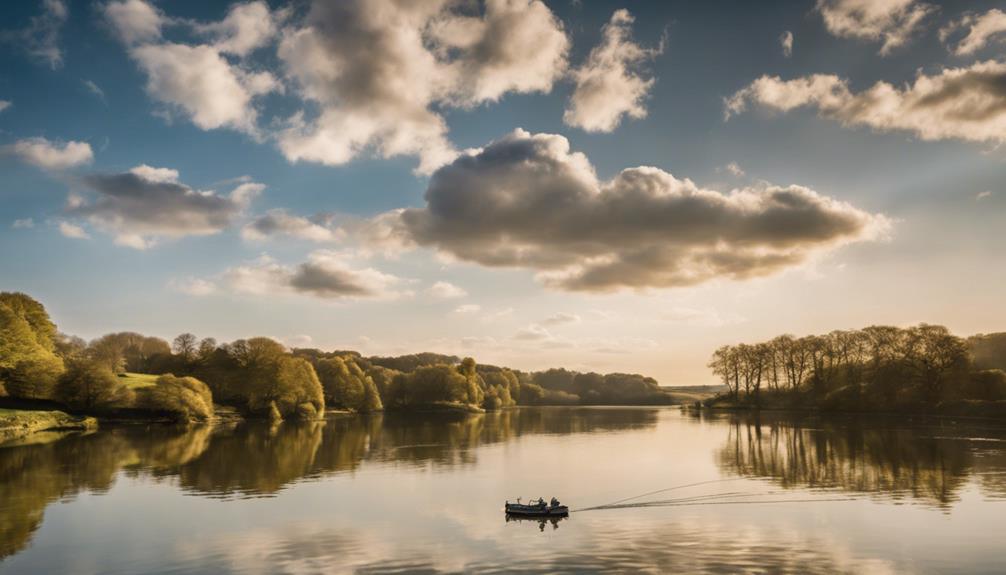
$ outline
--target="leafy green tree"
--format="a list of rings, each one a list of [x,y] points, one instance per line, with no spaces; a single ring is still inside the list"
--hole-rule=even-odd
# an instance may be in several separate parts
[[[81,357],[84,353],[87,346],[87,342],[78,336],[74,336],[62,333],[58,333],[55,340],[55,353],[64,360]]]
[[[159,376],[154,386],[139,390],[136,403],[140,407],[154,411],[170,413],[177,421],[191,421],[195,420],[204,421],[213,417],[214,411],[212,393],[206,384],[192,377],[176,377],[170,374]]]
[[[6,394],[16,397],[32,399],[50,399],[54,388],[55,380],[63,371],[63,361],[53,353],[54,346],[51,339],[46,346],[39,343],[39,338],[49,337],[47,325],[51,325],[41,305],[22,294],[5,294],[0,303],[0,382]],[[35,330],[31,322],[41,327]],[[10,302],[13,307],[3,302]]]
[[[1,292],[0,297],[0,304],[4,305],[27,322],[35,338],[37,344],[51,352],[54,348],[57,331],[55,324],[50,319],[48,313],[42,304],[25,294],[17,292]]]
[[[127,407],[133,404],[134,394],[105,364],[91,360],[84,359],[71,361],[65,373],[61,376],[56,388],[56,397],[72,408],[87,411],[119,407]]]
[[[364,388],[364,401],[361,411],[370,413],[383,410],[383,403],[380,394],[374,381],[369,376],[364,379],[365,390]]]
[[[337,356],[318,360],[316,367],[318,376],[324,390],[326,401],[333,405],[355,410],[359,410],[363,406],[366,392],[363,379],[366,377],[351,358],[345,358]]]
[[[371,378],[382,401],[386,401],[390,388],[395,377],[402,372],[380,366],[374,365],[366,370],[367,375]]]
[[[37,356],[20,362],[10,371],[5,385],[8,395],[28,399],[52,399],[59,378],[65,370],[63,360],[51,353],[42,353]]]
[[[484,398],[484,394],[483,389],[485,385],[480,376],[477,370],[477,365],[474,359],[470,357],[466,357],[462,361],[458,368],[459,373],[465,378],[465,382],[466,402],[472,405],[478,406],[482,405]]]

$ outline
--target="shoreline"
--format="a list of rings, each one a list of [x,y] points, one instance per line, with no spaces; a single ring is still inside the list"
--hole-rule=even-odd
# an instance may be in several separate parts
[[[785,407],[771,406],[763,407],[739,405],[715,406],[703,405],[693,405],[681,405],[684,411],[703,412],[701,411],[728,413],[759,413],[763,412],[823,416],[863,416],[893,418],[909,418],[960,419],[994,421],[1006,424],[1006,413],[998,414],[964,413],[938,410],[930,411],[868,410],[852,410],[822,409],[810,407]]]

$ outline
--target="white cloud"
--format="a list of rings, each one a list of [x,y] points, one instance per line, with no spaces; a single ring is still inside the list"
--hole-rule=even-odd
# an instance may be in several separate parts
[[[26,218],[22,219],[18,219],[14,220],[12,224],[12,228],[17,229],[28,229],[33,228],[35,224],[33,218]]]
[[[767,275],[803,264],[811,257],[848,243],[879,237],[891,223],[885,216],[870,214],[801,186],[782,187],[765,184],[724,193],[706,189],[653,167],[627,168],[609,181],[599,181],[586,155],[570,151],[568,142],[563,136],[516,131],[473,154],[464,156],[433,174],[425,194],[427,206],[394,212],[401,232],[418,245],[433,248],[454,258],[492,267],[515,267],[537,270],[543,282],[559,289],[602,292],[628,288],[651,288],[694,285],[719,278],[742,279]]]
[[[65,221],[60,221],[58,224],[58,228],[61,234],[66,237],[76,239],[90,239],[89,235],[82,227]]]
[[[445,281],[436,281],[426,292],[431,296],[437,299],[455,299],[464,297],[468,295],[467,291],[460,287]]]
[[[914,82],[900,89],[886,82],[878,82],[867,90],[857,93],[851,91],[846,80],[833,75],[812,75],[785,81],[778,77],[762,76],[727,100],[724,111],[727,117],[742,112],[752,103],[783,113],[804,106],[815,108],[821,116],[837,120],[844,125],[864,125],[879,131],[909,131],[924,140],[956,139],[997,144],[1006,142],[1006,63],[989,60],[961,68],[947,68],[932,76],[919,72]]]
[[[989,198],[993,196],[993,194],[990,190],[986,190],[979,193],[975,196],[976,201],[981,201]]]
[[[113,0],[104,5],[104,17],[147,77],[147,95],[166,107],[155,112],[170,118],[176,113],[205,130],[227,128],[244,132],[256,138],[271,137],[288,160],[340,165],[364,154],[419,157],[419,172],[427,173],[456,157],[457,152],[449,140],[443,111],[449,108],[467,108],[497,100],[508,93],[548,92],[566,74],[569,40],[561,23],[542,0],[490,0],[472,4],[450,0],[403,2],[396,0],[313,1],[305,14],[287,8],[272,12],[262,0],[233,4],[225,18],[211,23],[169,17],[145,0]],[[272,92],[285,92],[288,81],[303,104],[300,109],[282,120],[260,121],[260,97]],[[253,71],[247,59],[254,51],[276,44],[284,81],[266,71]],[[191,32],[171,41],[164,36],[172,27]]]
[[[826,28],[832,34],[838,37],[853,38],[881,43],[880,55],[885,55],[908,42],[911,37],[921,26],[925,18],[937,10],[934,6],[915,0],[817,0],[816,9],[821,15]]]
[[[354,268],[350,257],[346,254],[328,250],[317,250],[308,255],[307,261],[295,266],[284,265],[267,256],[263,256],[253,262],[225,270],[220,281],[234,292],[259,296],[280,295],[303,295],[329,300],[365,298],[392,299],[408,296],[409,292],[398,289],[404,281],[400,278],[371,268]]]
[[[171,280],[168,287],[171,289],[187,295],[200,297],[210,295],[217,292],[217,286],[214,282],[205,279],[189,277],[181,280]]]
[[[107,101],[106,100],[105,93],[96,83],[91,80],[83,79],[82,83],[87,90],[103,102]]]
[[[128,170],[129,172],[149,182],[156,183],[177,183],[180,175],[178,171],[174,169],[168,168],[153,167],[146,164],[142,164]]]
[[[54,142],[42,137],[37,137],[19,140],[2,148],[3,153],[14,155],[25,162],[46,170],[63,170],[91,163],[93,159],[93,154],[90,144],[86,142],[71,141],[65,142]]]
[[[18,34],[21,44],[30,56],[46,63],[54,70],[62,66],[63,60],[63,53],[59,45],[59,38],[61,30],[69,15],[69,10],[64,0],[42,0],[42,13],[32,18],[27,28],[23,30]]]
[[[745,174],[744,170],[735,162],[730,162],[723,168],[732,175],[736,177],[743,177]]]
[[[195,46],[168,43],[143,45],[130,50],[132,55],[147,76],[146,92],[153,98],[183,112],[195,125],[204,130],[226,127],[252,134],[257,134],[257,112],[252,103],[253,98],[278,89],[278,82],[267,72],[252,73],[230,64],[215,48],[203,45]]]
[[[553,334],[547,329],[539,324],[529,324],[529,325],[515,332],[510,339],[519,344],[524,344],[534,350],[545,349],[561,349],[577,347],[577,342],[564,337],[560,337]]]
[[[178,171],[171,169],[140,165],[125,173],[93,174],[83,177],[82,182],[98,194],[93,203],[80,196],[72,196],[65,211],[69,215],[86,219],[97,227],[114,235],[117,244],[138,249],[145,249],[152,246],[160,237],[175,238],[216,234],[229,227],[264,186],[256,183],[242,183],[226,195],[208,191],[195,190],[178,181]]]
[[[644,49],[631,40],[632,15],[624,8],[615,12],[604,28],[602,42],[591,51],[584,64],[572,72],[576,86],[564,115],[565,124],[593,132],[611,132],[618,126],[624,116],[638,119],[645,117],[647,113],[644,102],[655,80],[641,77],[639,69],[643,63],[661,53],[664,46],[653,49]]]
[[[578,323],[581,321],[580,315],[563,312],[559,312],[544,319],[541,323],[548,326],[553,326],[565,324]]]
[[[223,21],[207,24],[197,25],[197,30],[211,37],[214,42],[213,46],[220,52],[232,54],[239,56],[245,56],[257,49],[267,45],[277,34],[277,26],[267,4],[263,1],[259,0],[243,4],[234,4]]]
[[[123,0],[107,3],[104,8],[105,17],[126,46],[129,53],[147,77],[146,91],[151,98],[167,106],[167,111],[180,112],[202,130],[231,128],[259,138],[258,117],[255,98],[284,88],[271,73],[251,70],[239,62],[233,63],[224,57],[224,53],[242,56],[267,42],[275,32],[272,17],[264,3],[235,4],[223,21],[209,24],[172,20],[144,0]],[[212,38],[215,43],[192,45],[162,41],[163,26],[185,24]]]
[[[4,100],[0,100],[0,112],[2,112],[6,110],[12,106],[13,105],[11,101]]]
[[[459,314],[473,314],[478,312],[482,309],[480,305],[476,304],[463,304],[454,309],[454,313]]]
[[[301,96],[321,109],[315,118],[297,113],[279,135],[279,147],[288,160],[339,165],[369,151],[384,157],[411,155],[420,157],[419,171],[428,172],[453,158],[456,152],[446,136],[448,126],[434,106],[468,106],[497,99],[507,92],[548,91],[565,70],[568,41],[560,23],[540,0],[487,0],[483,14],[460,10],[457,4],[443,0],[401,4],[388,0],[334,2],[314,1],[304,24],[283,30],[279,53],[289,76],[298,84]]]
[[[544,341],[554,339],[554,337],[547,329],[540,325],[536,324],[531,324],[526,327],[519,330],[514,334],[513,339],[527,341]]]
[[[780,37],[780,44],[782,48],[783,55],[787,58],[792,57],[794,38],[793,33],[787,29]]]
[[[256,241],[263,240],[275,235],[283,235],[319,243],[333,242],[342,238],[346,233],[341,229],[329,227],[328,222],[323,220],[315,221],[304,217],[292,215],[281,209],[274,209],[256,218],[242,229],[242,237],[247,240]]]
[[[122,42],[128,45],[160,41],[162,27],[166,21],[166,17],[154,6],[143,0],[124,0],[108,2],[103,8],[105,17]]]
[[[967,28],[967,33],[952,50],[955,55],[960,56],[970,55],[984,48],[994,39],[1002,41],[1006,31],[1006,13],[999,9],[994,8],[981,15],[968,14],[956,21],[951,23],[940,30],[940,37],[945,43],[956,31]]]

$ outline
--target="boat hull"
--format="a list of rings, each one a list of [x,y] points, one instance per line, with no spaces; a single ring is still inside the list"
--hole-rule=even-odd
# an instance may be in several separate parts
[[[519,517],[565,517],[569,515],[568,507],[563,505],[555,507],[544,507],[516,505],[508,504],[505,509],[507,515]]]

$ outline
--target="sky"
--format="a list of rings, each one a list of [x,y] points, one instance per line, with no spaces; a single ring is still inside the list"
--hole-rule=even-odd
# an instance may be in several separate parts
[[[669,386],[714,383],[705,363],[718,345],[884,324],[938,323],[961,335],[1003,330],[1006,226],[1006,6],[988,1],[846,0],[695,2],[485,0],[230,2],[124,0],[5,2],[0,13],[0,290],[27,292],[44,303],[61,331],[88,339],[124,329],[170,339],[183,331],[227,341],[250,336],[270,336],[290,346],[357,350],[370,356],[435,351],[528,370],[559,366],[584,371],[644,373]]]

